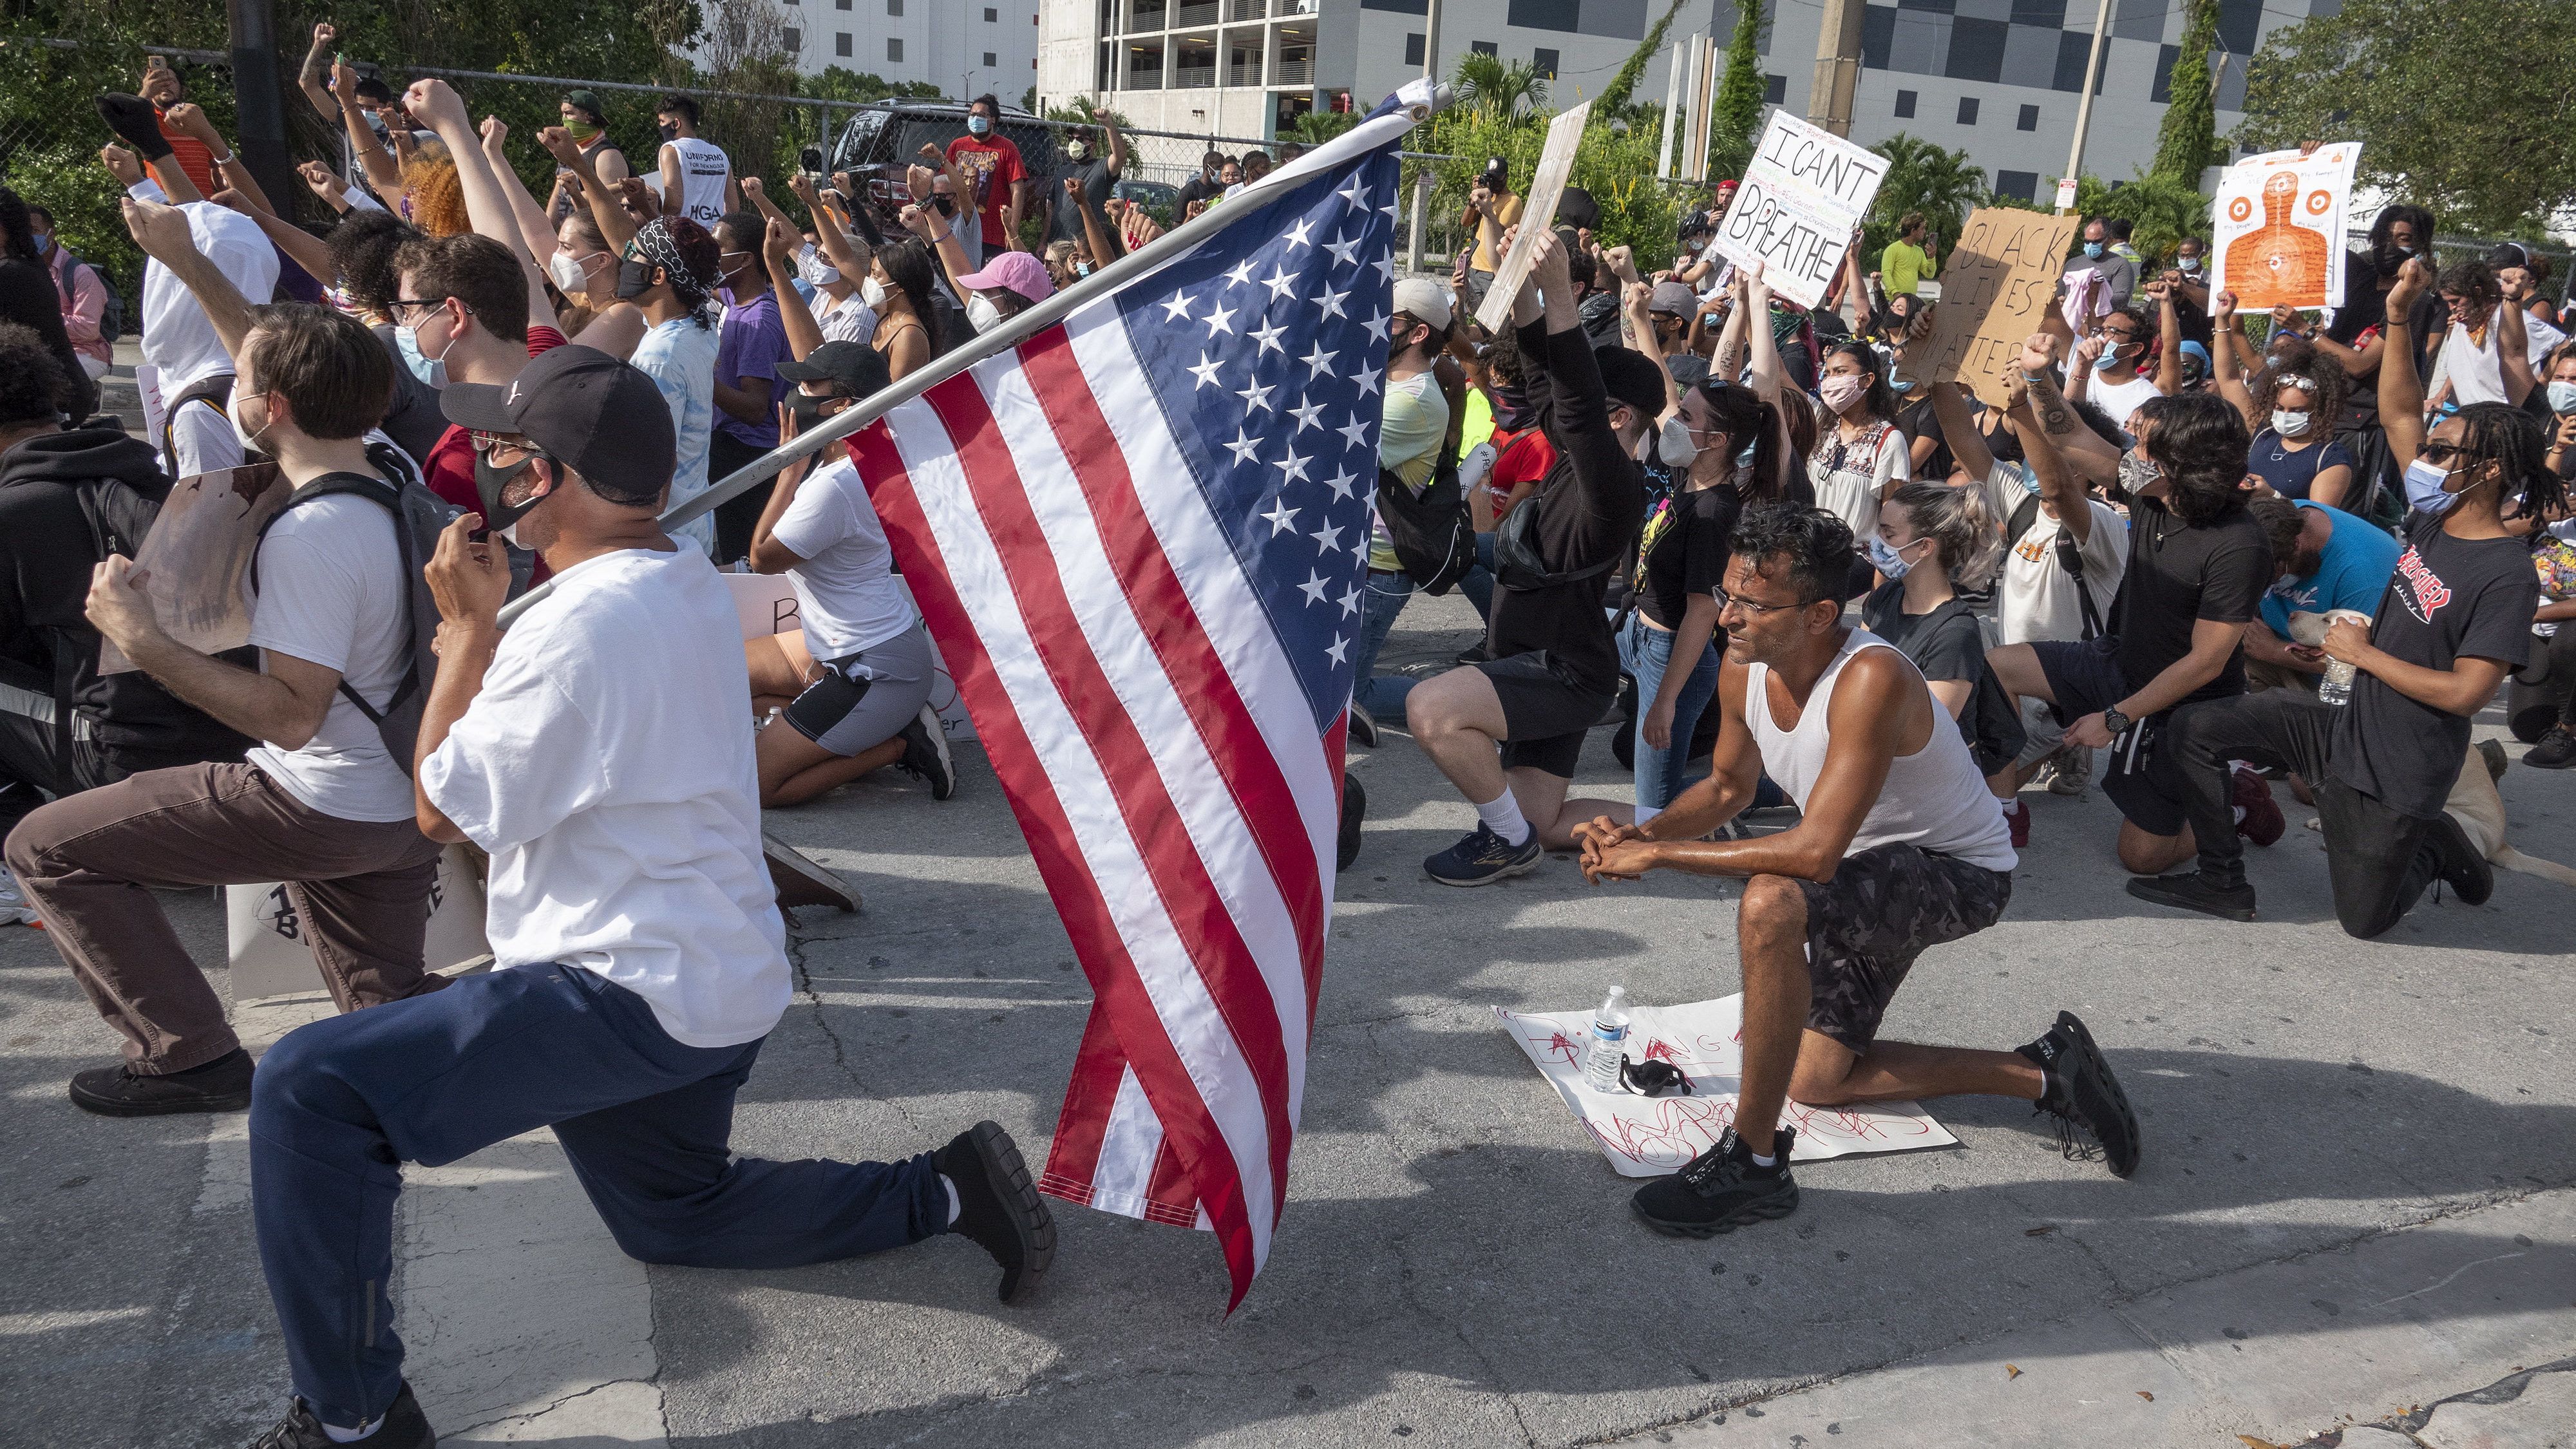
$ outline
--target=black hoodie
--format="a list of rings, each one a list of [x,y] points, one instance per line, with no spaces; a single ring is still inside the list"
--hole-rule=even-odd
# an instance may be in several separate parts
[[[136,513],[117,485],[141,497],[144,512],[156,511],[171,486],[152,447],[111,426],[37,435],[0,454],[0,672],[10,683],[50,696],[58,649],[78,651],[72,699],[111,761],[129,771],[209,760],[239,760],[252,741],[176,699],[138,670],[101,678],[96,673],[99,637],[83,615],[93,568],[110,550],[91,514]],[[92,494],[93,508],[84,508],[83,492]]]

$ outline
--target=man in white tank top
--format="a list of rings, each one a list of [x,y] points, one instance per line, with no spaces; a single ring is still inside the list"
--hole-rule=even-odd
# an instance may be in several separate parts
[[[1642,1220],[1662,1234],[1700,1237],[1795,1210],[1789,1099],[1815,1108],[1966,1093],[2020,1097],[2053,1116],[2070,1158],[2083,1131],[2120,1177],[2135,1169],[2139,1148],[2134,1114],[2083,1024],[2068,1012],[2039,1040],[2010,1052],[1877,1041],[1877,1030],[1893,994],[1922,950],[1992,926],[2009,900],[2015,857],[2004,821],[1956,730],[1908,659],[1885,641],[1842,622],[1841,588],[1854,546],[1847,525],[1827,511],[1783,504],[1749,510],[1738,524],[1720,601],[1727,646],[1720,684],[1721,726],[1711,773],[1643,826],[1621,826],[1606,816],[1579,830],[1587,879],[1633,879],[1657,867],[1745,879],[1737,936],[1744,989],[1741,1092],[1732,1128],[1678,1174],[1640,1188],[1631,1205]],[[1791,830],[1746,840],[1702,840],[1746,806],[1765,772],[1798,801],[1803,817]]]
[[[676,93],[663,97],[656,112],[662,141],[658,160],[664,215],[684,216],[711,230],[718,218],[741,209],[737,185],[724,150],[698,135],[699,106],[692,97]]]

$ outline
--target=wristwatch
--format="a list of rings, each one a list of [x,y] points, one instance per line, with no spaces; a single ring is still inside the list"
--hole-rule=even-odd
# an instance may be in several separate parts
[[[2115,706],[2106,708],[2102,713],[2106,731],[2115,739],[2124,734],[2131,728],[2133,720]]]

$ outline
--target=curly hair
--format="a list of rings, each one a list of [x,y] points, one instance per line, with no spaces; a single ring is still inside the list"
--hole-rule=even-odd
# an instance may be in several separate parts
[[[461,179],[455,161],[442,149],[425,148],[403,167],[403,181],[411,221],[430,236],[469,235],[473,230],[464,199]]]
[[[1943,483],[1920,481],[1901,485],[1887,501],[1903,508],[1915,535],[1933,539],[1943,567],[1955,585],[1972,592],[1982,590],[2000,570],[2005,555],[1999,522],[1987,508],[1982,488],[1955,488]]]
[[[2297,386],[2310,393],[2312,417],[2330,431],[2342,415],[2351,390],[2351,380],[2340,360],[2303,338],[2285,342],[2250,386],[2259,419],[2266,419],[2275,408],[2278,391],[2285,386]]]
[[[54,353],[33,330],[17,323],[0,322],[0,428],[52,421],[65,409],[72,387]]]
[[[395,263],[396,253],[407,243],[425,236],[420,230],[381,209],[359,209],[347,213],[324,240],[338,283],[359,308],[374,315],[389,316],[399,292],[399,272]]]
[[[2234,405],[2209,392],[2152,397],[2141,403],[2132,421],[2149,423],[2144,442],[2145,454],[2159,466],[2168,482],[2166,503],[2186,524],[2199,525],[2222,521],[2244,506],[2248,496],[2243,488],[2251,437],[2243,416]]]

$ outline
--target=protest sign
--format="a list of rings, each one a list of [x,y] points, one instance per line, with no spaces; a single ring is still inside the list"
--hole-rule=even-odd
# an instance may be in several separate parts
[[[1539,235],[1550,228],[1573,165],[1589,112],[1589,101],[1553,117],[1513,243],[1498,269],[1475,319],[1490,332],[1499,332],[1508,326],[1511,308],[1530,269],[1530,254]]]
[[[2294,150],[2267,153],[2238,161],[2224,171],[2213,205],[2212,292],[2234,292],[2240,312],[2257,312],[2281,305],[2300,309],[2343,306],[2341,247],[2360,145],[2336,142],[2304,155]]]
[[[284,884],[254,883],[225,886],[227,950],[231,994],[235,1002],[326,990],[312,952],[309,924],[297,910]],[[478,862],[468,845],[448,844],[435,864],[429,896],[423,960],[426,970],[445,971],[491,956],[485,933],[486,898]]]
[[[273,463],[258,463],[180,479],[171,489],[137,551],[134,568],[145,575],[141,588],[163,629],[178,643],[211,655],[249,643],[252,599],[248,574],[263,527],[293,493]],[[101,641],[99,674],[127,673],[135,667],[111,641]]]
[[[1886,158],[1775,109],[1713,244],[1716,254],[1749,269],[1756,260],[1765,264],[1764,278],[1777,294],[1806,309],[1820,305],[1888,168]]]
[[[1649,1099],[1624,1090],[1604,1094],[1589,1087],[1580,1055],[1589,1039],[1589,1012],[1525,1013],[1496,1009],[1497,1018],[1577,1116],[1619,1175],[1655,1177],[1676,1171],[1712,1144],[1734,1118],[1741,1074],[1741,994],[1714,1000],[1660,1008],[1630,1007],[1629,1059],[1668,1061],[1690,1081],[1690,1094]],[[1785,1102],[1780,1122],[1796,1131],[1794,1161],[1955,1145],[1955,1138],[1912,1102],[1880,1102],[1866,1107],[1819,1108]]]
[[[1907,347],[1900,372],[1917,382],[1960,381],[1992,406],[2005,403],[1999,370],[2048,319],[2064,258],[2081,220],[2006,208],[1980,208],[1971,214],[1943,270],[1941,299],[1933,313],[1931,335]]]

